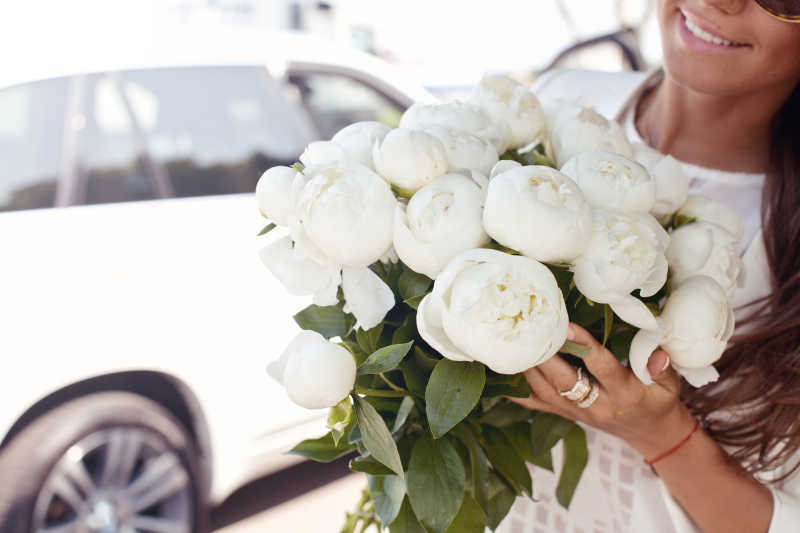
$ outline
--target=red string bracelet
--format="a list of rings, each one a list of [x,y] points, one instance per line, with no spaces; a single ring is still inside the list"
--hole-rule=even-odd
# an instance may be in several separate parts
[[[692,436],[696,432],[700,425],[699,419],[696,419],[696,422],[691,432],[684,438],[675,446],[666,452],[659,456],[654,459],[650,460],[644,459],[644,461],[647,465],[651,466],[655,463],[673,454],[685,444]]]

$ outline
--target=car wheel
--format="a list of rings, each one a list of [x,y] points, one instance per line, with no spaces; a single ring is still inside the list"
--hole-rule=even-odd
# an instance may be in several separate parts
[[[8,443],[0,453],[0,533],[81,533],[85,532],[154,533],[190,533],[204,530],[205,523],[204,497],[200,484],[195,446],[186,429],[165,409],[147,398],[127,392],[102,392],[88,395],[68,402],[50,411],[27,426]]]

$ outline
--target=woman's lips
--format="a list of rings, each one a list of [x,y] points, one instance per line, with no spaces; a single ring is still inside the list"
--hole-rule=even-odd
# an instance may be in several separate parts
[[[721,35],[711,28],[709,24],[693,15],[682,10],[679,10],[680,15],[679,32],[684,42],[691,48],[697,51],[706,52],[724,52],[735,51],[751,46],[747,44],[738,42]]]

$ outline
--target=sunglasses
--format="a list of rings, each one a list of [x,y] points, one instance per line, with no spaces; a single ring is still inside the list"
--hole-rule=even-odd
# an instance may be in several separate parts
[[[800,23],[800,0],[755,0],[760,7],[772,16],[784,21],[791,22]]]

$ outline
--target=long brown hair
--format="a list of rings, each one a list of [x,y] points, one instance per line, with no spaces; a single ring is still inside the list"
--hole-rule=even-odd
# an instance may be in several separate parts
[[[733,378],[735,386],[684,390],[684,398],[692,411],[705,421],[708,430],[717,442],[735,447],[732,457],[752,473],[772,470],[785,464],[788,468],[776,481],[784,479],[800,466],[799,461],[789,462],[800,449],[800,85],[798,85],[774,118],[771,127],[770,167],[763,191],[761,210],[764,243],[772,281],[772,291],[768,296],[751,306],[752,312],[746,321],[747,333],[734,338],[731,346],[716,366],[721,376],[719,384]],[[736,417],[709,416],[722,411],[735,411]]]

